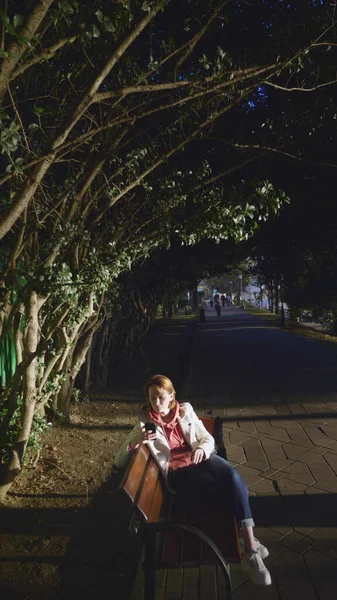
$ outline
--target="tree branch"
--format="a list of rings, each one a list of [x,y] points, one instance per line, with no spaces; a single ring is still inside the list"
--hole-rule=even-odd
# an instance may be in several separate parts
[[[75,36],[71,37],[62,39],[45,50],[40,54],[34,57],[28,62],[25,63],[13,71],[9,78],[10,82],[34,65],[38,63],[53,57],[57,51],[72,40],[73,40]]]
[[[16,65],[27,48],[25,44],[18,41],[13,41],[7,51],[8,56],[1,61],[0,66],[0,98],[4,95],[11,75]],[[28,16],[24,27],[20,34],[30,41],[35,34],[46,15],[54,0],[38,0]]]
[[[314,161],[297,156],[285,151],[279,149],[266,146],[262,146],[258,144],[242,144],[229,141],[222,138],[213,137],[209,138],[221,142],[236,148],[245,149],[256,149],[275,153],[280,154],[292,159],[308,164],[319,166],[329,167],[333,168],[337,168],[337,164],[334,164]]]

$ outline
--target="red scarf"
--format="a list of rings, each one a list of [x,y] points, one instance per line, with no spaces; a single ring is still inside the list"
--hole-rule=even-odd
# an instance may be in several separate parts
[[[174,470],[182,467],[189,466],[191,463],[190,454],[191,456],[191,450],[184,437],[178,420],[180,407],[179,403],[177,401],[175,406],[170,413],[170,419],[168,422],[164,422],[159,414],[152,410],[149,413],[150,418],[163,429],[169,445],[171,452],[170,470]]]

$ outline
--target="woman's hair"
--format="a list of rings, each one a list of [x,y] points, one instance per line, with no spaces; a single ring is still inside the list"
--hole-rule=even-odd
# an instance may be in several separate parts
[[[163,388],[169,393],[174,395],[174,396],[169,405],[170,409],[174,408],[176,404],[176,400],[175,395],[176,392],[172,382],[169,378],[163,375],[157,374],[150,377],[146,382],[144,386],[144,392],[147,402],[146,408],[151,411],[152,407],[149,400],[149,390],[152,386],[158,389]]]

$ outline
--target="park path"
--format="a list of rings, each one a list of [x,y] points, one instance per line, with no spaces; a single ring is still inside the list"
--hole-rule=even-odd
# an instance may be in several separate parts
[[[236,565],[231,567],[235,600],[292,600],[301,595],[308,600],[336,600],[337,593],[337,348],[333,344],[300,337],[267,323],[243,310],[231,307],[223,309],[219,318],[211,308],[206,308],[206,322],[199,324],[193,347],[189,372],[181,400],[191,402],[200,416],[222,416],[228,458],[248,484],[256,526],[256,535],[269,547],[270,555],[267,561],[274,584],[265,588],[252,584]],[[225,591],[215,585],[216,574],[212,566],[198,570],[173,570],[158,578],[157,600],[192,599],[205,600],[225,598]]]

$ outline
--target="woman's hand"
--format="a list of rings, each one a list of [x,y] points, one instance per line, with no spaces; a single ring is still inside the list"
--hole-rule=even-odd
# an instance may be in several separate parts
[[[193,464],[198,464],[203,461],[205,457],[205,453],[203,449],[199,448],[197,448],[191,452],[191,460]]]
[[[143,427],[142,430],[143,436],[143,440],[146,441],[154,441],[157,437],[157,436],[156,432],[150,431],[145,430],[145,427]]]

